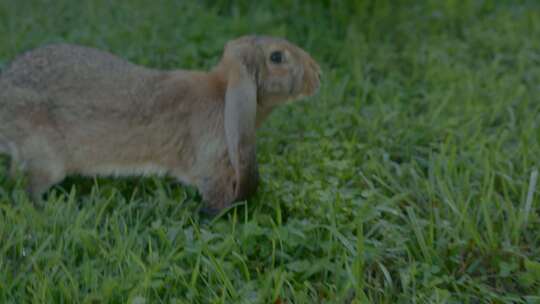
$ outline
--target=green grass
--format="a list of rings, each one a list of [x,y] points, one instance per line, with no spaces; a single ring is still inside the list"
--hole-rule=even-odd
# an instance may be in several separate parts
[[[409,303],[540,303],[540,225],[537,176],[540,158],[540,3],[536,1],[459,0],[390,1],[306,1],[280,0],[257,3],[229,1],[74,1],[0,1],[0,67],[23,51],[46,43],[64,41],[88,45],[111,51],[137,63],[160,68],[208,68],[216,63],[226,40],[251,32],[287,37],[309,51],[321,64],[325,73],[319,96],[278,109],[258,133],[258,158],[261,165],[262,183],[256,197],[213,220],[196,213],[200,199],[194,189],[179,187],[164,179],[71,179],[51,191],[44,210],[34,210],[23,191],[22,181],[8,181],[3,170],[0,191],[0,303],[13,303]]]

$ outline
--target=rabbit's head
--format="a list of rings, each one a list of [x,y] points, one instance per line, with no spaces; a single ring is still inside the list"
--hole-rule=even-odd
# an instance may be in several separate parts
[[[264,108],[271,108],[282,103],[308,96],[314,95],[319,90],[321,70],[318,64],[313,60],[309,54],[300,48],[284,39],[265,36],[244,36],[227,43],[223,55],[222,64],[229,66],[241,63],[255,82],[257,91],[257,106]]]
[[[256,189],[258,177],[255,150],[255,137],[256,129],[275,106],[288,101],[315,94],[320,86],[320,67],[305,51],[283,39],[264,36],[245,36],[231,41],[226,45],[222,59],[217,68],[218,73],[222,74],[226,82],[224,117],[226,138],[230,160],[235,172],[236,178],[233,187],[237,199],[242,199],[246,197]]]

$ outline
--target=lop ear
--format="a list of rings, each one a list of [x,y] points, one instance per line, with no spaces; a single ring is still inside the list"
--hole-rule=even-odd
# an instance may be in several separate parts
[[[241,200],[245,199],[255,191],[258,183],[258,171],[256,157],[256,123],[257,101],[257,88],[255,80],[243,64],[236,64],[229,72],[229,76],[225,98],[224,120],[227,146],[229,157],[235,172],[236,181],[234,191],[236,200]]]

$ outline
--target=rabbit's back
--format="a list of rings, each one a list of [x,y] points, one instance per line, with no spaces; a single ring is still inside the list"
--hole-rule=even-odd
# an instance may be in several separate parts
[[[80,103],[89,102],[93,103],[100,102],[107,102],[111,99],[131,101],[143,92],[148,92],[147,86],[155,83],[154,78],[161,74],[156,71],[135,65],[121,58],[109,53],[95,49],[81,46],[66,44],[56,44],[42,47],[25,53],[14,60],[0,76],[0,85],[15,87],[36,93],[43,97],[41,101],[53,100],[57,102],[75,102]]]
[[[28,51],[20,55],[11,62],[6,68],[2,75],[13,83],[19,86],[36,89],[43,89],[46,83],[60,82],[63,80],[69,80],[73,82],[83,77],[82,72],[88,77],[103,76],[104,71],[114,74],[118,73],[122,74],[128,72],[132,69],[141,69],[141,68],[119,57],[107,52],[92,48],[77,45],[65,44],[52,44]],[[76,79],[70,79],[75,75]]]

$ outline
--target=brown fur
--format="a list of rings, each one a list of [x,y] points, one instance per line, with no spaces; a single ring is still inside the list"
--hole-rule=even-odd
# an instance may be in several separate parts
[[[70,174],[95,175],[123,175],[156,174],[173,176],[181,182],[197,186],[210,208],[218,210],[252,194],[257,184],[257,169],[255,155],[255,130],[277,105],[291,99],[314,94],[319,86],[320,68],[306,52],[282,39],[269,37],[247,36],[227,43],[221,63],[209,72],[184,71],[160,71],[135,65],[109,53],[90,48],[66,44],[46,46],[20,55],[0,76],[0,151],[10,155],[13,163],[23,168],[29,176],[29,190],[34,199],[39,199],[44,191]],[[281,50],[286,54],[287,62],[280,65],[270,63],[268,57],[272,50]]]

